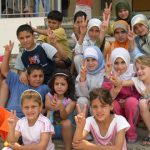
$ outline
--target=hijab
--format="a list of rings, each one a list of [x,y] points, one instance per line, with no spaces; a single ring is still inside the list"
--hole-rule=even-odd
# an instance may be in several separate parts
[[[134,13],[133,13],[129,4],[127,0],[119,0],[115,6],[115,11],[117,19],[118,20],[122,20],[126,21],[129,25],[131,24],[131,20],[134,15]],[[127,18],[125,19],[120,18],[119,16],[119,12],[121,9],[125,9],[128,10],[129,14]]]
[[[130,64],[130,56],[128,51],[124,48],[118,47],[120,48],[116,48],[112,51],[111,56],[111,62],[113,67],[112,71],[115,73],[117,73],[114,68],[114,64],[117,58],[122,58],[125,62],[127,66],[127,70],[122,74],[118,77],[122,80],[128,80],[132,78],[135,74],[133,66],[133,64]]]
[[[89,70],[88,69],[88,74],[94,75],[95,74],[96,74],[101,71],[104,67],[104,60],[103,55],[100,49],[96,46],[91,46],[87,47],[84,51],[84,60],[86,60],[88,58],[93,58],[97,60],[98,61],[98,65],[96,69],[91,71]]]

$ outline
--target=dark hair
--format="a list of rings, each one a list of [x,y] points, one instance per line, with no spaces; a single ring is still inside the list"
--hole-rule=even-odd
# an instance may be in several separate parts
[[[30,64],[27,68],[27,74],[29,75],[35,70],[41,70],[43,73],[44,75],[44,70],[42,66],[39,64]]]
[[[32,34],[34,33],[34,32],[31,26],[27,24],[22,24],[24,25],[20,25],[17,30],[16,32],[17,38],[19,34],[19,33],[24,31],[29,32]]]
[[[92,104],[92,100],[96,99],[97,97],[102,104],[107,104],[111,105],[112,103],[112,97],[109,90],[102,88],[98,88],[93,90],[90,92],[90,101]]]
[[[87,16],[87,14],[86,13],[82,11],[79,11],[75,13],[74,18],[74,23],[76,21],[78,17],[80,17],[84,16],[85,20]]]
[[[74,79],[73,81],[72,76],[70,72],[66,69],[56,69],[52,77],[48,83],[48,85],[51,91],[51,94],[54,95],[56,93],[54,89],[54,84],[56,77],[61,76],[65,78],[68,84],[68,89],[64,95],[66,98],[71,98],[69,99],[75,100],[75,88]]]
[[[47,19],[55,20],[61,22],[62,22],[63,18],[63,14],[60,12],[56,10],[54,10],[48,13],[50,14],[47,15]]]

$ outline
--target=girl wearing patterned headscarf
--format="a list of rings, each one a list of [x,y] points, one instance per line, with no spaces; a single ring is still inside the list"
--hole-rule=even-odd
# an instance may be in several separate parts
[[[150,35],[149,28],[150,28],[147,17],[146,16],[142,14],[137,14],[139,15],[134,16],[131,21],[131,24],[134,32],[137,36],[135,37],[135,41],[137,45],[137,46],[143,54],[150,54]]]
[[[89,106],[90,101],[89,100],[89,94],[93,89],[101,87],[104,79],[104,59],[102,54],[100,50],[97,46],[88,46],[84,51],[84,62],[81,68],[80,74],[77,76],[76,81],[76,85],[75,83],[77,98],[78,96],[77,102],[80,106],[82,109],[84,106],[84,104],[87,104]]]

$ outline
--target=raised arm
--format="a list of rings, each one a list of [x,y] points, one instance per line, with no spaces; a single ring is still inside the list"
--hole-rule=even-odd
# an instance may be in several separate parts
[[[52,46],[54,46],[57,50],[58,51],[56,55],[56,57],[63,59],[66,59],[67,57],[67,53],[66,52],[59,43],[58,44],[57,38],[54,32],[49,28],[47,31],[47,34],[51,42]]]
[[[84,131],[84,128],[86,120],[85,116],[86,116],[87,111],[87,107],[88,106],[84,105],[84,108],[82,112],[81,109],[78,103],[76,106],[78,114],[77,115],[76,117],[75,115],[76,128],[75,133],[73,138],[73,142],[74,144],[78,141],[80,141],[84,139],[85,139],[86,135],[87,137],[88,132]]]
[[[9,45],[8,43],[5,47],[5,51],[3,61],[1,67],[1,72],[4,77],[7,77],[7,75],[9,71],[9,61],[11,54],[14,44],[13,42],[9,41]]]

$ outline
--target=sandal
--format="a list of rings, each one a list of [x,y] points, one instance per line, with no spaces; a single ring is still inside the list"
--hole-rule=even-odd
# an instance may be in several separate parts
[[[150,137],[148,135],[146,138],[145,136],[142,140],[142,141],[141,145],[146,146],[150,146]]]

